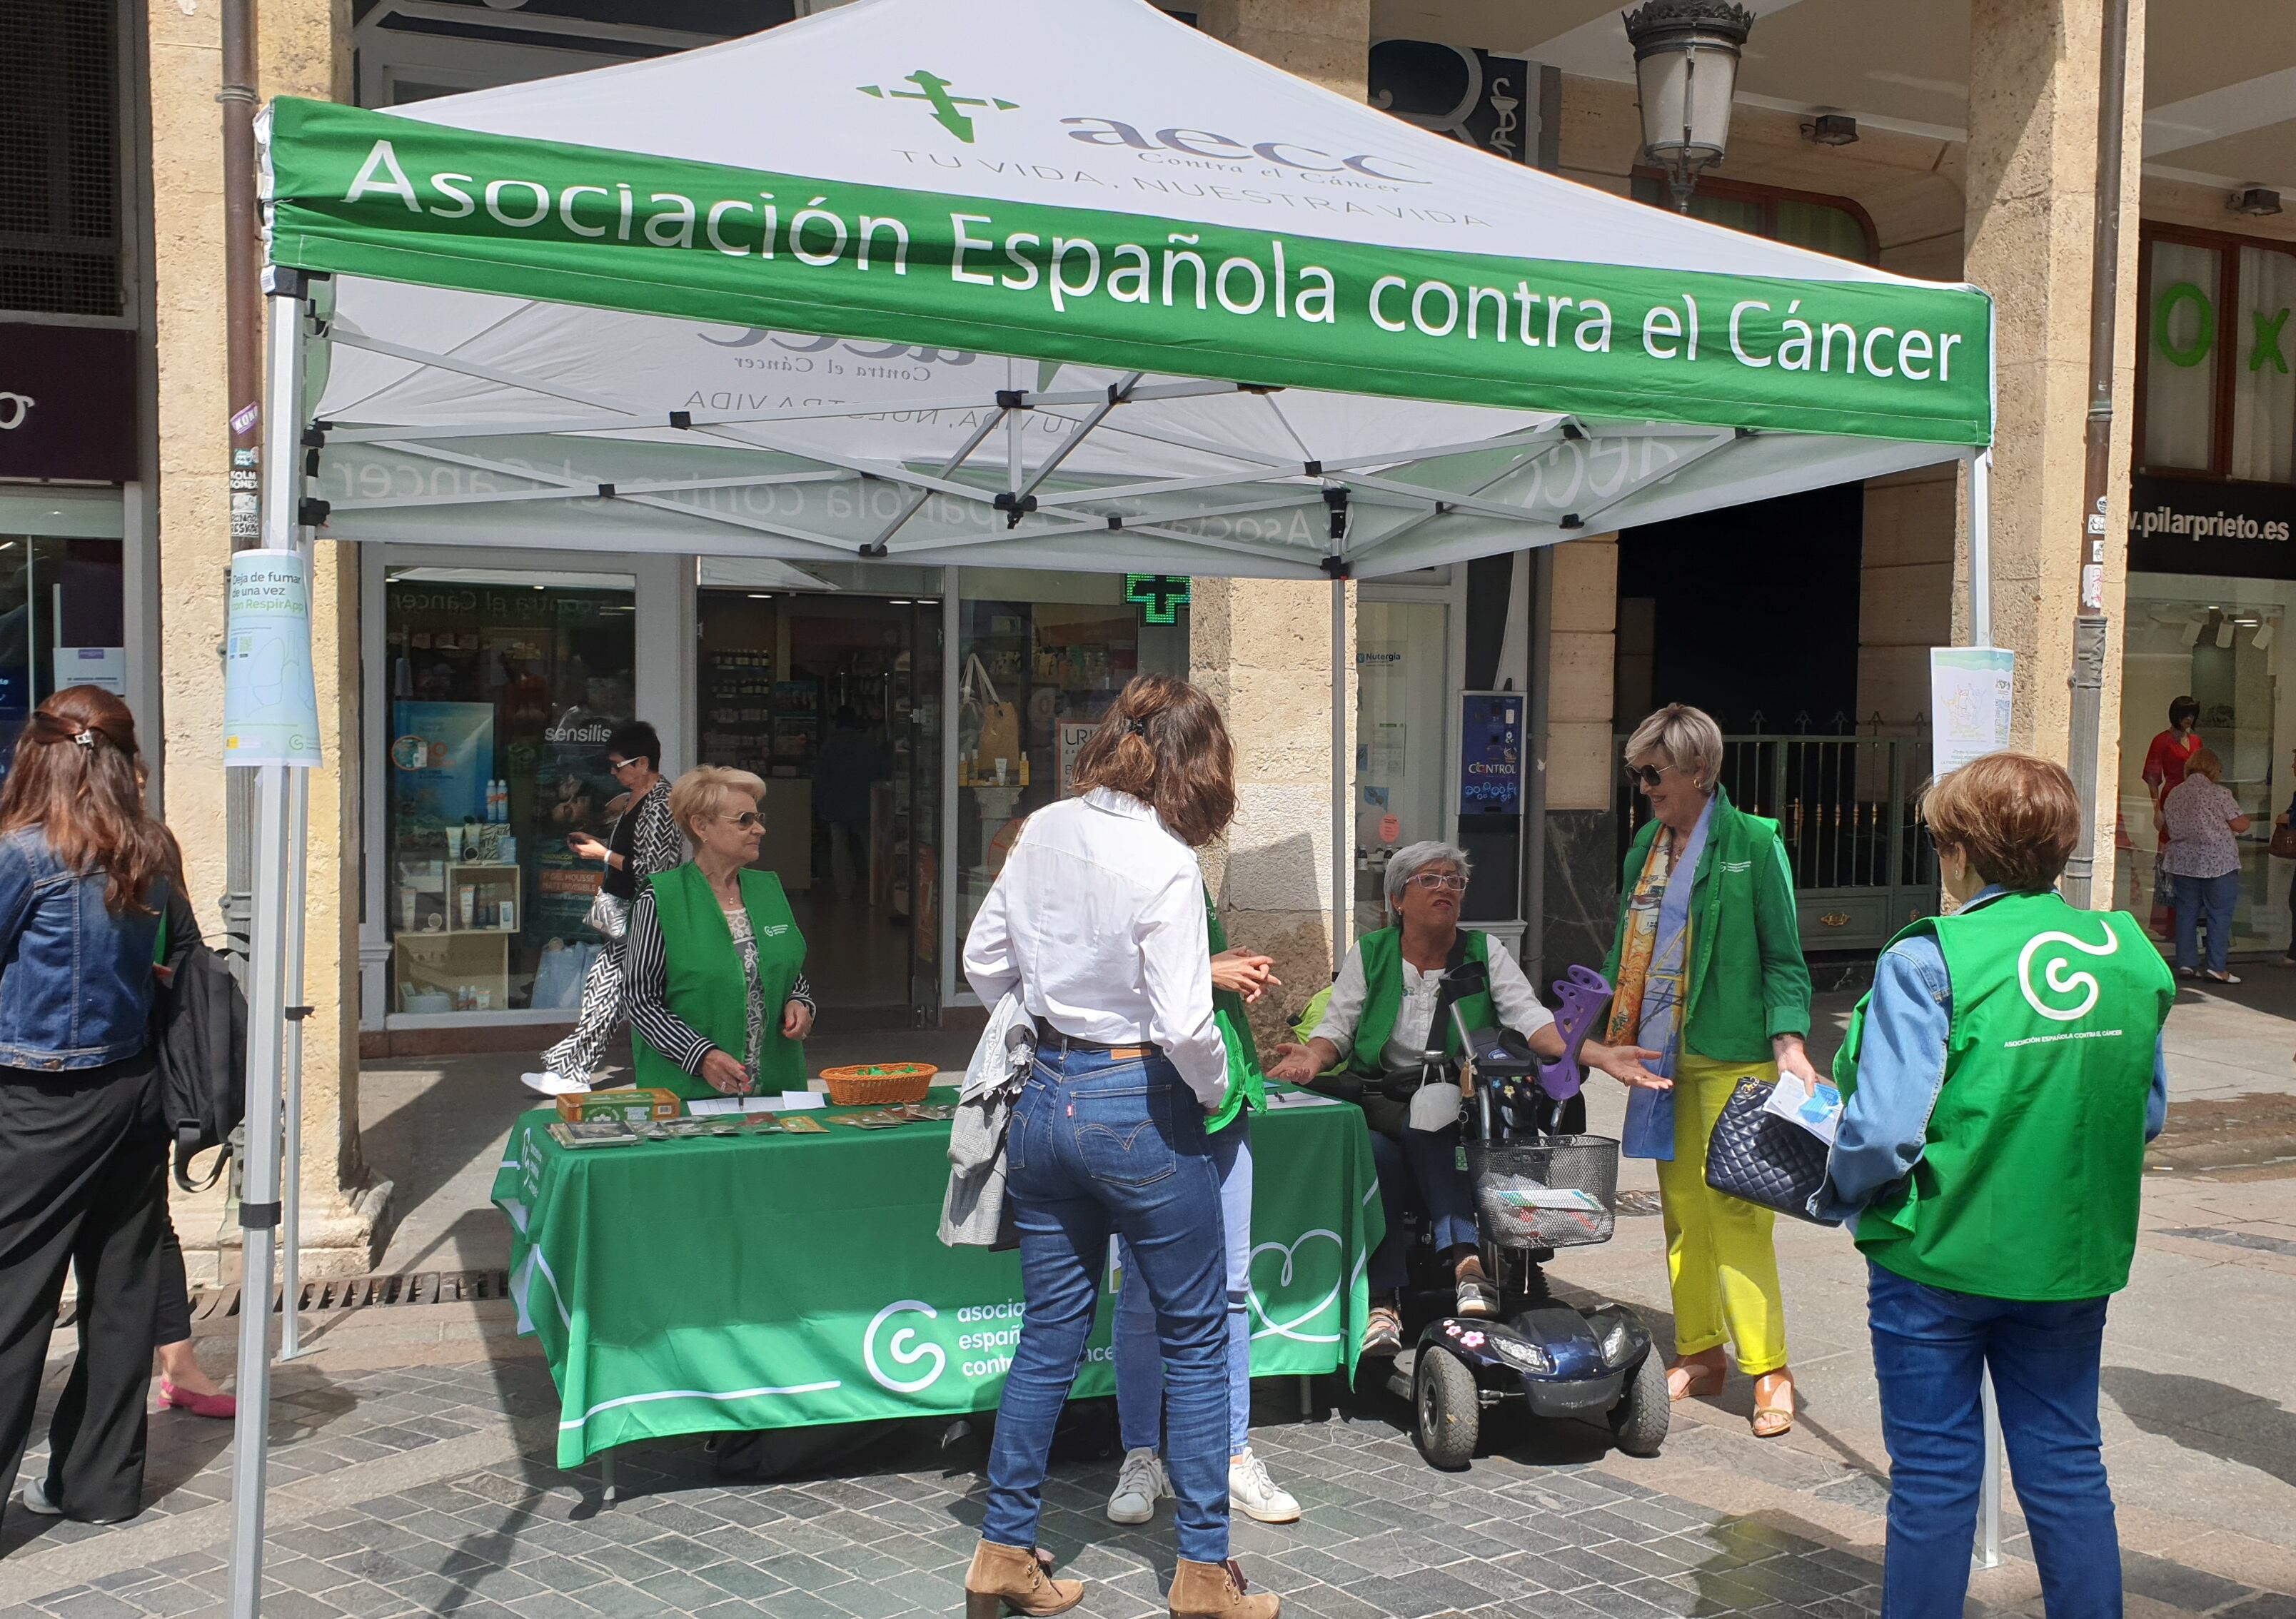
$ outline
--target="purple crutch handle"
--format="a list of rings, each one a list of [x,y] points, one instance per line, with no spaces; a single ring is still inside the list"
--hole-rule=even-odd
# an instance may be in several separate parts
[[[1582,965],[1573,965],[1566,977],[1552,985],[1561,1004],[1555,1025],[1564,1042],[1565,1053],[1561,1059],[1540,1063],[1538,1083],[1549,1097],[1559,1102],[1576,1095],[1583,1086],[1584,1074],[1578,1057],[1581,1043],[1593,1031],[1596,1019],[1613,993],[1610,985],[1600,974]]]

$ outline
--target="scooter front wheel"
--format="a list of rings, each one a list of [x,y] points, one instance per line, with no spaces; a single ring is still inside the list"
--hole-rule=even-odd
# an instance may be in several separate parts
[[[1665,1370],[1654,1347],[1646,1353],[1628,1379],[1618,1402],[1607,1416],[1620,1449],[1631,1457],[1646,1458],[1659,1455],[1670,1425],[1670,1402]]]
[[[1446,1471],[1464,1470],[1472,1460],[1479,1438],[1480,1406],[1474,1375],[1455,1355],[1431,1344],[1418,1353],[1414,1370],[1416,1443],[1428,1464]]]

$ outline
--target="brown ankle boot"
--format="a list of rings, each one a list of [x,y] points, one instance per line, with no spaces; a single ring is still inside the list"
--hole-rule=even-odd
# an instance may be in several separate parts
[[[1082,1599],[1085,1588],[1081,1581],[1050,1579],[1032,1549],[1014,1548],[983,1541],[978,1546],[965,1578],[966,1619],[1000,1619],[1004,1613],[1033,1616],[1060,1615],[1076,1607]]]
[[[1167,1603],[1173,1619],[1277,1619],[1282,1607],[1281,1598],[1271,1593],[1246,1594],[1247,1582],[1234,1560],[1215,1564],[1179,1559]]]

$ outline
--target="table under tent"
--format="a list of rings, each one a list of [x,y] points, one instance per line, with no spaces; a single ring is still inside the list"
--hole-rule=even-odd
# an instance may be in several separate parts
[[[266,544],[284,549],[322,539],[846,562],[1330,580],[1333,638],[1332,922],[1345,949],[1351,884],[1343,703],[1347,585],[1966,457],[1974,558],[1972,624],[1984,639],[1983,456],[1992,424],[1992,312],[1987,297],[1706,225],[1480,153],[1277,70],[1135,0],[865,0],[706,49],[377,111],[283,99],[265,114],[274,350],[264,476]],[[279,838],[276,903],[299,911],[300,853]]]

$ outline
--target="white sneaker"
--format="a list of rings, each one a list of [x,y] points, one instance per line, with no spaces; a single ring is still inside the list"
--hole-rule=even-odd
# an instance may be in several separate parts
[[[20,1499],[23,1509],[29,1513],[45,1517],[62,1517],[62,1509],[45,1495],[42,1484],[37,1479],[28,1479],[22,1487]]]
[[[545,1096],[554,1097],[562,1094],[588,1092],[591,1088],[588,1083],[568,1078],[553,1071],[528,1072],[521,1075],[523,1084]]]
[[[1275,1484],[1264,1463],[1248,1448],[1237,1458],[1231,1459],[1229,1479],[1231,1509],[1258,1521],[1271,1524],[1284,1524],[1298,1521],[1302,1510],[1295,1498]]]
[[[1164,1467],[1155,1449],[1144,1447],[1128,1451],[1119,1470],[1119,1478],[1105,1511],[1110,1521],[1122,1525],[1145,1524],[1152,1518],[1156,1500],[1171,1492]]]

